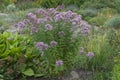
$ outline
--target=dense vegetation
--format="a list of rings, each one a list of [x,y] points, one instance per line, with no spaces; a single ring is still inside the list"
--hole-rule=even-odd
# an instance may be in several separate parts
[[[120,22],[120,0],[1,0],[0,3],[1,4],[0,9],[0,67],[0,80],[28,80],[40,79],[44,78],[46,80],[53,80],[55,77],[55,80],[68,80],[63,78],[69,73],[74,75],[73,71],[78,71],[79,79],[88,80],[120,80]],[[89,72],[91,73],[84,78],[82,70],[88,74]],[[76,80],[74,76],[73,76],[72,80]],[[11,31],[14,30],[16,31]]]

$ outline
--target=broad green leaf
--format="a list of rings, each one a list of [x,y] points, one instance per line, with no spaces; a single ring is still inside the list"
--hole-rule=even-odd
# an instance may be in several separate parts
[[[33,76],[34,75],[34,71],[30,68],[28,69],[23,72],[22,73],[27,76]]]

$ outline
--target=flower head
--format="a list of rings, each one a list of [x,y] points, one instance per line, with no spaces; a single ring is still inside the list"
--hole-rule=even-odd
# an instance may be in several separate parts
[[[43,9],[38,9],[36,13],[39,14],[44,14],[45,12],[45,10]]]
[[[30,34],[33,34],[34,32],[38,32],[38,29],[36,27],[32,27],[31,30]]]
[[[57,66],[62,66],[63,65],[63,61],[61,60],[57,60],[56,63]]]
[[[47,50],[49,48],[48,44],[44,44],[43,47],[43,48]]]
[[[45,27],[46,30],[52,30],[53,27],[49,24],[46,24]]]
[[[30,20],[28,19],[24,19],[23,23],[24,21],[24,24],[29,24],[30,22]]]
[[[92,52],[88,52],[87,56],[90,58],[94,57],[94,53]]]
[[[37,42],[35,46],[36,46],[36,48],[41,50],[42,48],[43,50],[44,43],[42,42]]]
[[[25,26],[24,22],[19,22],[17,25],[19,29],[23,28]]]
[[[52,46],[56,46],[57,44],[57,42],[55,41],[51,41],[50,44]]]
[[[36,46],[36,48],[40,50],[45,49],[46,51],[49,47],[48,44],[46,44],[43,42],[37,42],[35,46]]]
[[[65,35],[64,31],[61,31],[59,32],[58,33],[59,36]]]
[[[42,23],[43,19],[42,18],[38,18],[40,19],[37,19],[37,24],[38,24]]]
[[[27,16],[29,18],[33,20],[37,19],[36,18],[36,15],[32,13],[28,13]]]
[[[63,4],[58,6],[57,7],[57,8],[55,9],[60,10],[64,9],[65,6]]]

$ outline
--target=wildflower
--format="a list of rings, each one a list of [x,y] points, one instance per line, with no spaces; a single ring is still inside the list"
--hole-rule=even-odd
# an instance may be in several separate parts
[[[28,13],[27,16],[29,18],[35,14],[32,13]]]
[[[73,25],[79,24],[81,20],[81,17],[79,16],[76,17],[71,20],[71,21]]]
[[[19,22],[17,25],[20,30],[22,28],[26,25],[22,22]]]
[[[44,14],[45,12],[45,10],[43,9],[38,9],[36,13],[39,14]]]
[[[47,50],[49,48],[48,44],[44,44],[43,47],[43,48]]]
[[[71,17],[73,12],[70,10],[66,12],[66,16],[67,16]]]
[[[72,25],[75,26],[77,25],[77,22],[73,21],[72,20]]]
[[[32,27],[31,30],[30,34],[33,34],[34,32],[38,32],[38,29],[36,27]]]
[[[36,15],[32,13],[28,13],[27,16],[29,18],[33,20],[37,19],[36,18]]]
[[[56,14],[54,17],[55,22],[57,22],[61,20],[64,20],[64,15],[63,14],[65,13],[58,13],[60,14]]]
[[[92,52],[88,52],[87,56],[90,58],[92,58],[94,55],[94,53]]]
[[[52,18],[48,16],[46,16],[45,19],[45,21],[52,21]]]
[[[37,24],[38,24],[42,23],[43,19],[39,18],[38,20],[37,18]]]
[[[35,46],[36,46],[36,48],[40,50],[45,49],[47,50],[49,48],[48,44],[46,44],[43,42],[37,42]]]
[[[65,8],[66,7],[62,4],[63,5],[60,5],[55,9],[60,10],[61,10]]]
[[[52,30],[53,27],[49,24],[46,24],[45,27],[46,30]]]
[[[61,31],[57,34],[60,36],[65,35],[64,31]]]
[[[81,33],[84,34],[89,34],[90,30],[91,29],[85,28],[83,29],[82,29]]]
[[[57,62],[56,60],[56,65],[58,66],[62,66],[63,65],[63,61],[62,60],[58,60]]]
[[[52,14],[54,14],[56,11],[57,10],[53,8],[49,8],[48,10],[47,8],[47,13]]]
[[[56,46],[57,44],[57,42],[55,41],[51,41],[50,44],[52,46]]]
[[[35,46],[36,46],[36,48],[41,50],[42,48],[43,50],[44,43],[42,42],[37,42]]]
[[[81,21],[80,24],[81,29],[81,33],[86,35],[90,33],[90,28],[91,26],[85,21]]]
[[[30,22],[30,20],[29,19],[25,19],[23,20],[24,24],[29,24]]]
[[[55,22],[58,22],[60,19],[60,15],[58,14],[56,14],[54,18]]]

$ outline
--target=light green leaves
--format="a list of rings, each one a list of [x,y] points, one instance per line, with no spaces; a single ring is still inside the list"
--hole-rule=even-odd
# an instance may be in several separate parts
[[[22,73],[27,76],[33,76],[34,75],[34,71],[30,68],[28,69],[23,72]]]

